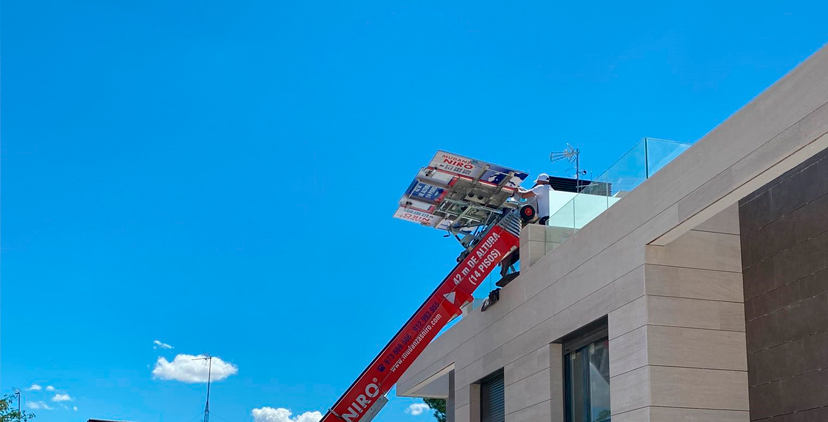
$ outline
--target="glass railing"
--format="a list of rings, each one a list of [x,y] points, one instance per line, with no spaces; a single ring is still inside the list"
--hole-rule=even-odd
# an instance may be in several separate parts
[[[548,223],[547,242],[559,245],[573,234],[617,202],[624,196],[691,146],[692,144],[651,138],[644,138],[610,167],[598,176],[557,210],[551,209]]]

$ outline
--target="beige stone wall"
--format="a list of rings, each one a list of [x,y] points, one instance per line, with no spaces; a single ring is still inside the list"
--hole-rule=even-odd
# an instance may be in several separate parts
[[[522,229],[520,239],[520,268],[524,270],[528,269],[560,245],[575,233],[574,229],[563,228],[559,227],[550,227],[533,224],[527,226]]]
[[[561,344],[547,344],[507,365],[504,369],[506,416],[506,422],[527,422],[532,421],[563,422],[563,367]]]
[[[667,246],[648,246],[644,268],[645,295],[609,314],[612,421],[632,422],[647,421],[748,421],[747,361],[738,218],[738,207],[732,206],[708,222],[686,233]]]

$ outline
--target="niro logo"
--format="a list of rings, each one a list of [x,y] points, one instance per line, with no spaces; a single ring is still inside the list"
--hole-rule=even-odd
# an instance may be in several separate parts
[[[470,162],[462,160],[455,157],[443,156],[443,163],[446,164],[471,170],[475,166]]]
[[[345,413],[341,415],[341,418],[347,422],[351,422],[358,421],[361,416],[369,407],[373,399],[379,395],[379,388],[376,383],[377,379],[373,378],[371,383],[366,386],[365,390],[365,394],[360,394],[351,404],[347,409],[349,413]]]

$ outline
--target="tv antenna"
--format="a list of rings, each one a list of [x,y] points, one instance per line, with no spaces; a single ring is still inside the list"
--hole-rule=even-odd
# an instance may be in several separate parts
[[[192,360],[206,360],[208,364],[208,372],[207,391],[205,408],[204,413],[203,422],[209,422],[209,399],[210,395],[211,375],[211,370],[212,356],[206,353],[200,357]]]
[[[571,144],[567,143],[567,146],[564,151],[558,152],[552,152],[549,157],[551,162],[566,161],[570,163],[575,165],[576,186],[579,186],[579,182],[580,176],[582,172],[580,168],[579,161],[580,149],[572,146]],[[583,174],[586,174],[586,171],[583,171]]]

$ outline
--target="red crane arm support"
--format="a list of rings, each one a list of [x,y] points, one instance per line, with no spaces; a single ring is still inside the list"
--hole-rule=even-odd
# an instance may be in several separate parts
[[[389,391],[441,329],[447,324],[452,317],[461,313],[459,306],[470,300],[474,291],[485,279],[498,263],[511,251],[519,245],[520,222],[516,211],[510,211],[499,222],[487,231],[463,261],[459,263],[356,380],[330,410],[326,413],[321,422],[359,422],[375,400]]]

